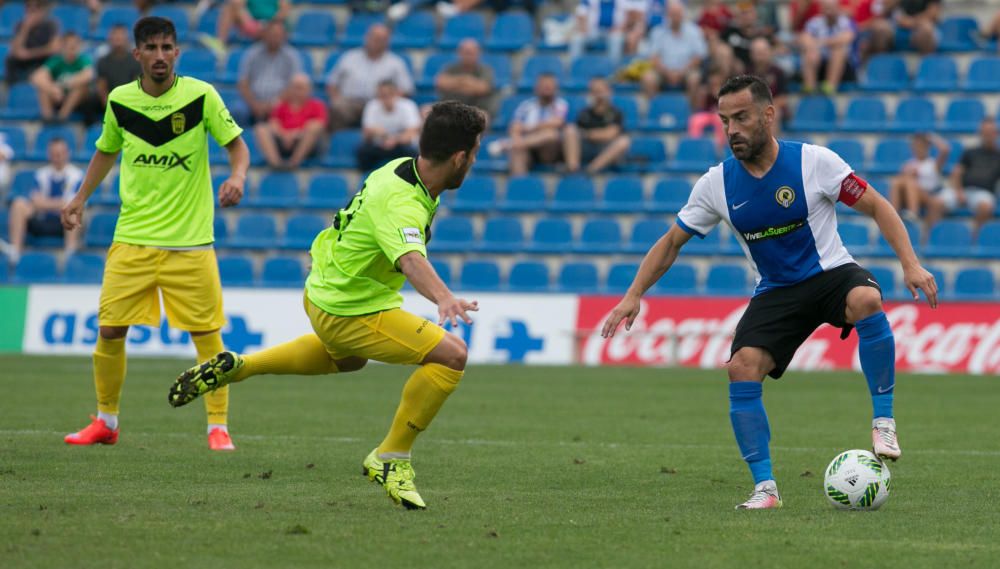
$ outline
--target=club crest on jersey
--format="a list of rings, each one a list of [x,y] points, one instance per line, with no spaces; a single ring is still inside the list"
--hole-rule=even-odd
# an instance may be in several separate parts
[[[185,130],[186,119],[183,113],[178,112],[171,115],[170,120],[172,132],[177,135],[183,134]]]
[[[788,186],[782,186],[777,189],[775,196],[776,202],[784,208],[789,208],[795,200],[796,196],[794,190]]]

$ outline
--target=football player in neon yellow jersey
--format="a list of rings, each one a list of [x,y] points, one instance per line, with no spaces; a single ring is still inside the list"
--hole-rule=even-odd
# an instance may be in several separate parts
[[[126,369],[125,343],[129,325],[160,326],[160,292],[169,324],[190,333],[200,361],[224,349],[219,330],[224,323],[220,280],[213,245],[214,204],[208,157],[208,133],[228,152],[231,174],[219,189],[220,206],[234,206],[241,200],[249,162],[249,152],[241,137],[242,129],[235,123],[215,89],[209,83],[174,74],[174,64],[179,54],[175,28],[169,19],[147,16],[134,24],[135,56],[142,68],[142,76],[113,90],[109,95],[102,132],[78,194],[62,211],[62,221],[67,230],[81,226],[85,203],[121,155],[120,182],[121,209],[104,272],[98,318],[99,334],[93,357],[98,414],[86,428],[65,437],[66,443],[79,445],[114,444],[118,437],[119,402]],[[211,450],[234,450],[227,428],[228,392],[220,389],[205,400],[208,417],[208,439]]]

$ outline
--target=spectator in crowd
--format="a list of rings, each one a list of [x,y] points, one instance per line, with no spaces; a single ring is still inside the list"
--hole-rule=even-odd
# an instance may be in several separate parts
[[[762,25],[759,20],[757,10],[753,2],[742,2],[736,6],[736,13],[725,29],[721,32],[721,42],[732,49],[734,56],[741,62],[744,69],[750,68],[750,46],[753,40],[760,37],[770,38],[767,28]]]
[[[217,38],[224,46],[228,41],[231,29],[235,26],[244,37],[253,40],[262,39],[270,22],[277,22],[283,26],[289,17],[291,5],[290,0],[225,0],[217,21]]]
[[[718,40],[721,34],[728,26],[733,17],[731,12],[727,6],[720,0],[704,0],[702,3],[702,12],[697,22],[697,24],[702,31],[709,43]]]
[[[664,24],[654,29],[651,35],[650,68],[642,77],[642,91],[647,97],[651,98],[664,89],[686,88],[700,81],[699,69],[707,53],[707,46],[700,28],[686,17],[684,5],[672,0],[667,7],[667,19]]]
[[[359,125],[366,103],[375,97],[378,86],[385,81],[392,81],[401,94],[407,96],[413,92],[414,86],[413,80],[405,61],[399,56],[388,50],[390,39],[390,31],[385,25],[375,24],[367,30],[362,48],[351,49],[342,55],[327,77],[326,81],[328,98],[330,102],[330,126],[335,130]]]
[[[998,128],[993,117],[987,117],[981,123],[979,132],[981,141],[978,147],[965,150],[951,172],[949,186],[931,198],[928,210],[928,224],[940,218],[944,213],[964,206],[972,211],[977,230],[994,215],[996,209],[998,186],[1000,182],[1000,149],[997,145]]]
[[[764,38],[756,38],[751,43],[750,49],[751,57],[751,64],[748,72],[763,79],[769,85],[773,99],[773,104],[777,113],[777,118],[774,122],[775,136],[780,128],[782,122],[788,118],[789,113],[787,95],[787,77],[783,69],[774,63],[773,51],[770,41]]]
[[[260,41],[249,47],[240,60],[239,69],[238,89],[250,112],[252,122],[265,121],[271,116],[271,111],[293,76],[303,71],[301,59],[295,48],[287,44],[287,34],[284,24],[277,20],[271,20],[265,25]]]
[[[385,12],[391,20],[396,21],[403,19],[414,9],[429,5],[434,4],[439,15],[444,18],[450,18],[458,14],[470,11],[482,6],[495,12],[499,12],[513,7],[522,8],[532,13],[536,12],[537,4],[541,4],[535,0],[456,0],[452,2],[429,0],[403,0],[392,4]],[[373,4],[372,0],[352,0],[352,3]],[[371,11],[384,11],[379,8]],[[379,5],[379,1],[375,0],[374,4]]]
[[[559,87],[555,75],[545,73],[538,76],[534,88],[535,96],[520,103],[516,108],[509,129],[509,138],[493,141],[488,145],[487,150],[490,155],[496,156],[505,151],[509,153],[509,166],[511,175],[522,175],[527,173],[532,163],[554,164],[560,161],[562,152],[561,134],[567,118],[568,104],[566,100],[558,95]]]
[[[940,208],[931,207],[931,200],[942,190],[944,183],[942,172],[950,154],[950,145],[938,135],[921,133],[914,136],[911,141],[911,149],[913,157],[904,164],[900,173],[890,181],[890,200],[903,218],[916,220],[923,206],[928,210],[924,220],[928,229],[937,222],[943,212]],[[938,151],[936,157],[931,155],[932,144]]]
[[[60,219],[60,212],[65,204],[71,200],[83,179],[83,171],[69,162],[69,148],[65,140],[58,138],[52,138],[47,146],[48,164],[37,171],[35,175],[35,185],[29,196],[16,196],[11,203],[9,222],[9,239],[10,245],[7,249],[8,262],[12,265],[17,263],[23,250],[25,239],[27,233],[37,236],[64,236],[66,253],[72,253],[78,249],[81,230],[64,231]]]
[[[94,76],[93,64],[89,55],[81,54],[82,40],[75,32],[67,32],[61,37],[59,53],[50,57],[44,64],[32,73],[30,80],[36,91],[40,110],[43,120],[66,120],[89,95]]]
[[[10,165],[15,156],[13,148],[7,143],[5,134],[0,131],[0,195],[4,195],[10,182],[11,174]]]
[[[494,74],[492,69],[481,61],[481,52],[479,44],[475,39],[467,38],[461,41],[457,49],[458,60],[444,67],[435,78],[435,87],[440,100],[454,99],[469,105],[478,107],[490,113],[492,109],[494,97]]]
[[[363,171],[373,170],[393,159],[404,156],[413,156],[417,154],[417,142],[422,122],[419,110],[415,102],[402,96],[396,84],[391,80],[383,80],[377,87],[377,96],[366,104],[363,111],[362,126],[363,141],[357,150],[358,167]]]
[[[50,6],[48,0],[26,0],[24,17],[15,27],[14,36],[10,41],[8,54],[5,65],[6,80],[9,85],[27,80],[35,70],[45,63],[47,59],[57,53],[59,46],[59,25],[50,15]]]
[[[597,39],[605,39],[607,43],[608,55],[611,60],[616,63],[620,62],[623,55],[635,54],[646,32],[646,17],[648,6],[648,0],[581,0],[575,11],[575,27],[569,41],[569,58],[574,59],[584,54],[587,42]]]
[[[588,95],[589,105],[578,113],[575,124],[570,124],[565,127],[563,146],[564,156],[567,169],[570,173],[579,171],[582,162],[586,163],[585,170],[587,174],[595,174],[618,162],[629,150],[632,141],[625,132],[622,112],[611,103],[612,92],[610,83],[604,78],[594,78],[589,81]]]
[[[718,114],[718,93],[727,77],[723,70],[713,65],[707,74],[707,81],[694,84],[688,92],[692,113],[688,121],[688,136],[697,138],[702,137],[707,128],[712,128],[717,149],[721,152],[726,142],[726,136],[722,121]]]
[[[310,78],[305,72],[293,75],[286,90],[272,110],[269,120],[257,124],[253,130],[258,146],[268,165],[275,169],[290,170],[299,167],[305,159],[315,155],[320,140],[325,131],[328,117],[326,106],[320,99],[312,96],[312,83]]]
[[[929,54],[936,51],[939,40],[939,33],[937,27],[941,14],[941,0],[884,0],[892,8],[895,22],[898,29],[896,37],[900,44],[895,47],[900,48],[910,47],[922,54]]]
[[[96,86],[101,108],[106,107],[108,95],[114,88],[136,79],[141,73],[141,67],[132,54],[131,45],[128,30],[124,25],[116,24],[109,31],[107,53],[98,59],[96,67]]]
[[[841,12],[837,0],[821,0],[821,13],[807,21],[804,31],[798,38],[802,52],[802,61],[801,65],[804,93],[808,94],[816,91],[819,76],[823,76],[822,92],[829,95],[836,92],[841,80],[854,80],[853,45],[856,34],[854,24],[849,17]]]

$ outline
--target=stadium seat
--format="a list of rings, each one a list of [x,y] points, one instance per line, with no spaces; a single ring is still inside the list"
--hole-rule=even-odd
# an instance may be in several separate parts
[[[240,62],[246,51],[244,48],[234,46],[229,50],[224,67],[221,73],[220,82],[235,84],[239,79],[239,68]]]
[[[14,160],[22,159],[27,153],[27,138],[24,130],[18,126],[2,126],[0,129],[0,140],[4,141],[13,150],[14,156]]]
[[[910,81],[905,61],[902,55],[896,54],[881,54],[873,56],[869,61],[865,73],[860,82],[860,87],[867,91],[885,91],[889,92],[904,91],[909,87]]]
[[[376,23],[384,23],[384,16],[381,14],[358,12],[353,12],[346,24],[340,43],[339,47],[344,50],[361,46],[364,40],[364,36],[370,26]]]
[[[13,36],[15,27],[24,18],[25,8],[23,1],[22,2],[6,3],[0,6],[0,38],[5,40]]]
[[[938,130],[943,132],[969,134],[977,132],[981,122],[986,116],[986,110],[981,100],[972,98],[958,98],[950,100],[943,119],[938,126]]]
[[[8,264],[5,257],[2,255],[0,255],[0,284],[4,284],[8,282],[9,278],[9,271]]]
[[[102,132],[102,124],[99,123],[89,126],[85,132],[84,144],[78,147],[73,155],[72,160],[87,163],[92,157],[96,149],[96,142],[99,138]]]
[[[355,152],[362,139],[360,130],[354,130],[349,129],[336,131],[330,139],[328,152],[322,160],[322,165],[333,168],[352,168],[356,166],[356,157]]]
[[[826,97],[816,96],[809,96],[801,99],[789,125],[789,129],[794,131],[823,132],[834,131],[837,118],[837,112],[833,100]]]
[[[958,271],[955,279],[953,296],[958,299],[975,300],[981,300],[996,298],[995,278],[992,271],[987,268],[967,268]]]
[[[87,247],[106,248],[111,245],[118,216],[116,213],[98,213],[91,216],[86,226],[85,243]]]
[[[494,73],[494,88],[501,89],[513,85],[511,59],[508,55],[501,53],[483,53],[481,60],[483,63],[493,69]]]
[[[172,21],[176,30],[177,38],[180,43],[187,43],[190,39],[190,33],[191,29],[189,15],[188,11],[181,7],[161,4],[157,4],[150,10],[148,15],[166,18]],[[131,23],[126,28],[131,32]]]
[[[324,209],[338,209],[347,206],[349,193],[346,180],[342,176],[335,174],[315,174],[311,177],[305,198],[302,204],[305,208]]]
[[[547,254],[565,254],[573,248],[573,229],[571,223],[565,218],[543,218],[535,222],[531,239],[526,248],[527,252]]]
[[[925,256],[936,257],[968,257],[972,252],[973,239],[970,227],[964,221],[950,220],[943,220],[934,225],[930,230],[927,243],[922,252]]]
[[[77,133],[75,129],[69,126],[48,126],[42,128],[36,137],[32,150],[25,158],[32,161],[47,162],[47,149],[49,142],[53,139],[60,138],[66,141],[71,155],[75,152],[78,146],[77,141]]]
[[[956,16],[945,17],[938,27],[940,38],[938,46],[938,51],[950,52],[973,51],[979,50],[981,46],[979,42],[980,33],[976,19],[970,16]]]
[[[575,59],[570,63],[569,74],[565,82],[561,87],[568,91],[587,91],[589,80],[596,77],[607,78],[612,76],[615,70],[615,64],[605,55],[597,55],[585,54]]]
[[[667,160],[666,147],[661,139],[653,137],[633,137],[631,145],[627,154],[625,163],[618,168],[627,172],[649,172],[663,167]]]
[[[640,254],[644,254],[665,234],[669,231],[670,226],[667,222],[660,219],[646,219],[636,222],[633,226],[632,231],[629,239],[624,248],[627,253]]]
[[[587,219],[581,232],[579,243],[573,247],[573,252],[584,254],[605,254],[616,253],[623,250],[621,226],[616,219],[605,217]]]
[[[599,210],[611,213],[630,213],[642,211],[644,204],[643,187],[641,178],[632,176],[616,176],[609,179],[605,185],[603,193],[603,198],[598,205]]]
[[[707,234],[702,238],[695,236],[686,243],[684,251],[696,254],[709,255],[721,254],[723,251],[723,247],[721,239],[721,232],[717,229]]]
[[[461,270],[459,286],[461,290],[488,291],[495,291],[499,289],[500,285],[500,273],[498,265],[491,261],[469,261],[464,263]]]
[[[864,223],[840,222],[837,227],[843,245],[854,255],[865,255],[869,253],[871,248],[871,243],[868,226]]]
[[[865,164],[865,154],[863,145],[858,139],[832,139],[827,142],[827,148],[837,154],[848,164],[860,168]]]
[[[494,130],[506,131],[509,125],[512,120],[518,105],[529,97],[525,95],[513,95],[504,98],[501,102],[495,118],[491,125]]]
[[[508,276],[508,290],[515,292],[547,292],[550,288],[550,277],[548,267],[544,262],[527,261],[515,263],[512,267]]]
[[[652,293],[657,294],[680,295],[689,295],[697,293],[697,272],[694,266],[686,263],[674,263],[664,276],[659,279],[652,287]]]
[[[746,271],[742,265],[718,264],[710,267],[705,283],[705,290],[707,294],[712,295],[726,296],[743,295],[747,294],[748,290]]]
[[[519,11],[507,11],[497,15],[491,28],[489,36],[485,43],[485,48],[489,51],[518,51],[525,47],[534,43],[534,22],[529,14]]]
[[[257,185],[257,191],[251,194],[248,205],[252,207],[263,208],[287,208],[297,206],[299,202],[299,186],[295,174],[288,172],[276,172],[264,175]]]
[[[535,82],[538,76],[546,73],[555,75],[561,85],[565,80],[562,62],[558,56],[542,54],[530,56],[526,61],[524,65],[518,87],[522,91],[531,91],[534,87]]]
[[[49,253],[27,253],[23,254],[14,270],[11,281],[22,283],[56,283],[59,277],[56,257]]]
[[[612,104],[622,112],[623,118],[623,126],[625,131],[633,131],[639,127],[640,120],[639,117],[639,108],[635,97],[628,95],[614,95],[612,98]]]
[[[9,199],[11,200],[16,197],[22,197],[27,198],[36,187],[35,174],[35,170],[21,170],[16,173],[11,184]],[[2,235],[0,238],[4,238]]]
[[[992,259],[1000,258],[1000,221],[991,221],[984,224],[981,228],[977,236],[976,245],[974,251],[977,256]]]
[[[191,76],[204,81],[214,81],[217,74],[217,62],[215,54],[210,50],[202,48],[190,48],[182,51],[177,64],[177,73],[181,75]]]
[[[920,97],[913,97],[900,100],[896,109],[894,119],[889,128],[892,132],[907,133],[925,132],[936,124],[936,112],[933,102],[928,99]]]
[[[851,132],[874,132],[885,131],[887,124],[887,113],[884,103],[880,97],[862,96],[853,99],[849,102],[844,116],[839,125],[839,130]]]
[[[311,214],[301,214],[290,216],[286,221],[286,230],[285,235],[282,241],[282,248],[289,249],[308,251],[311,246],[313,241],[319,233],[326,229],[329,224],[322,216]]]
[[[433,226],[433,234],[428,246],[433,252],[467,252],[475,245],[475,234],[472,222],[469,218],[458,216],[449,216],[436,221]]]
[[[713,140],[709,138],[701,138],[681,137],[674,158],[667,163],[666,170],[673,172],[688,172],[702,174],[710,167],[719,162]]]
[[[877,282],[884,297],[888,299],[892,299],[897,297],[895,277],[895,272],[890,268],[878,266],[869,266],[867,268],[872,274]]]
[[[494,177],[473,175],[466,179],[449,205],[450,209],[457,212],[490,212],[496,207],[497,195]]]
[[[478,251],[489,253],[511,253],[521,251],[524,247],[524,232],[520,218],[511,216],[499,216],[489,218],[485,225],[482,239],[478,247]],[[469,242],[465,243],[464,251],[469,251]]]
[[[871,251],[873,255],[888,257],[893,257],[895,254],[882,234],[878,234],[877,242]],[[904,220],[904,225],[906,228],[911,244],[918,244],[922,242],[920,228],[918,224],[910,220]]]
[[[432,44],[437,34],[437,26],[434,14],[429,11],[417,11],[411,13],[397,24],[392,37],[392,45],[394,49],[424,48]]]
[[[499,205],[499,210],[507,212],[537,212],[543,210],[546,206],[546,190],[542,178],[532,175],[509,177],[504,198]]]
[[[300,288],[304,285],[306,276],[302,263],[298,257],[286,256],[277,256],[266,259],[263,265],[261,276],[261,284],[266,287]]]
[[[25,83],[19,83],[14,85],[8,90],[6,104],[4,108],[0,110],[0,119],[17,121],[26,120],[38,120],[41,116],[36,94],[32,85]]]
[[[72,31],[84,39],[88,39],[90,16],[88,10],[82,6],[62,3],[53,8],[51,12],[52,18],[59,23],[60,33]],[[89,39],[95,39],[101,41],[106,41],[107,37],[106,30],[104,34],[99,36],[97,32],[91,35]],[[134,19],[126,24],[127,28],[131,30]]]
[[[438,47],[442,49],[455,49],[464,38],[472,38],[482,42],[486,36],[486,25],[484,15],[479,12],[463,12],[446,20],[440,38],[437,43]]]
[[[598,281],[599,279],[598,270],[595,264],[588,262],[569,262],[561,266],[557,280],[557,284],[558,290],[562,292],[582,294],[597,292],[598,288]]]
[[[327,11],[305,10],[299,13],[291,33],[291,44],[300,47],[326,47],[335,44],[336,28],[336,23],[331,13]],[[394,37],[392,42],[396,43],[398,38]]]
[[[607,276],[605,287],[606,293],[620,294],[625,292],[631,284],[638,270],[638,263],[617,263],[610,266]]]
[[[876,146],[873,158],[867,167],[867,171],[873,174],[894,175],[898,173],[903,164],[912,156],[908,141],[904,139],[882,139]]]
[[[238,219],[235,231],[229,241],[228,246],[232,248],[251,249],[262,249],[275,248],[279,242],[277,227],[273,216],[265,214],[243,214]]]
[[[126,29],[131,30],[133,25],[140,17],[138,10],[130,6],[110,5],[103,9],[101,13],[96,27],[90,37],[90,39],[103,42],[106,41],[110,28],[115,25],[124,25]],[[84,21],[89,21],[89,16],[84,12]]]
[[[250,287],[254,285],[254,269],[252,261],[249,257],[239,255],[235,256],[222,257],[218,260],[219,270],[221,280],[223,287]]]
[[[994,56],[986,56],[973,59],[970,64],[963,87],[964,91],[977,92],[995,92],[1000,90],[1000,57]]]
[[[646,120],[641,121],[641,128],[645,131],[685,131],[690,114],[690,107],[687,97],[680,94],[661,94],[654,97],[650,102]]]
[[[229,236],[228,224],[225,217],[218,214],[214,219],[213,224],[214,243],[217,248],[222,247],[226,247],[228,242]]]
[[[955,92],[958,88],[958,72],[956,64],[953,58],[948,56],[926,56],[921,59],[914,81],[913,89],[918,92]]]
[[[446,260],[440,259],[431,259],[431,263],[436,273],[446,286],[451,287],[452,285],[452,272],[450,263]]]
[[[66,259],[65,269],[63,280],[66,284],[98,284],[102,282],[104,267],[104,260],[102,256],[97,254],[75,253]]]
[[[440,71],[449,65],[457,61],[457,59],[453,53],[443,53],[431,53],[425,60],[420,77],[416,78],[416,87],[420,90],[434,90],[435,82],[436,77]]]
[[[647,207],[647,211],[654,213],[677,213],[686,204],[689,197],[692,186],[690,182],[682,178],[669,177],[659,179],[654,187],[653,195],[650,203]]]
[[[580,213],[593,211],[597,204],[594,186],[590,178],[582,175],[573,175],[560,178],[554,195],[548,209],[552,211]]]

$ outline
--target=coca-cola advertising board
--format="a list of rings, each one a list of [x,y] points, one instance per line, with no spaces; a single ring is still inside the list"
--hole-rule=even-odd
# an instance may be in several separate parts
[[[643,300],[641,313],[628,333],[622,327],[612,339],[604,340],[599,333],[602,324],[617,302],[618,297],[596,296],[581,296],[579,306],[577,344],[577,361],[587,365],[685,366],[711,369],[722,367],[727,360],[735,327],[747,305],[747,299],[676,297],[651,297]],[[945,303],[933,310],[925,303],[888,303],[885,309],[895,335],[897,369],[902,371],[1000,374],[1000,303]],[[840,329],[823,324],[799,349],[789,368],[799,370],[859,369],[857,336],[854,332],[845,340],[840,340]]]

